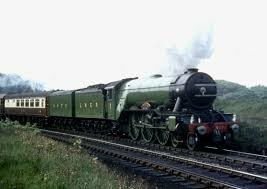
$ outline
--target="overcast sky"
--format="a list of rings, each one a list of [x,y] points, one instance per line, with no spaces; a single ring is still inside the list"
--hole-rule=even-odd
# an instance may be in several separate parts
[[[260,85],[267,85],[267,73],[266,69],[267,57],[267,20],[266,2],[253,0],[249,1],[202,1],[134,0],[130,1],[124,0],[88,1],[48,0],[44,1],[32,0],[10,0],[6,1],[2,0],[0,4],[0,72],[5,74],[16,73],[27,79],[42,82],[46,89],[58,88],[65,89],[75,89],[98,83],[103,83],[128,77],[152,75],[156,73],[162,73],[167,75],[175,74],[176,70],[190,66],[197,66],[202,72],[206,72],[216,79],[222,79],[240,83],[247,86]]]

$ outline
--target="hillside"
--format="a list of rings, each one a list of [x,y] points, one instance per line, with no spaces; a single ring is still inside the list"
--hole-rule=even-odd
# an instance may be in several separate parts
[[[267,116],[267,87],[263,86],[255,86],[250,88],[231,82],[219,80],[220,81],[216,81],[218,85],[218,97],[215,102],[215,108],[226,112],[233,113],[237,114],[241,125],[240,129],[240,133],[237,138],[237,145],[236,149],[250,152],[267,153]]]
[[[264,119],[267,114],[267,87],[263,86],[257,86],[249,88],[246,87],[235,83],[221,80],[217,80],[219,81],[216,81],[218,85],[218,97],[215,103],[215,107],[216,109],[220,109],[228,112],[232,112],[237,114],[241,116],[243,118],[247,117],[256,118],[260,118]]]
[[[13,74],[4,74],[0,73],[0,93],[5,93],[10,94],[17,93],[36,92],[44,90],[42,84],[34,82],[29,80],[25,80],[21,77],[19,75]]]
[[[249,88],[248,88],[245,86],[235,83],[227,81],[221,80],[217,80],[218,88],[218,95],[223,99],[238,99],[242,98],[259,99],[266,99],[267,97],[267,87],[263,86],[260,85]]]

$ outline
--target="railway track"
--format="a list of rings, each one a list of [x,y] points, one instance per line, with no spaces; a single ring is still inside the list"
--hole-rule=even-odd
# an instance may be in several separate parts
[[[142,169],[147,169],[151,171],[157,172],[163,177],[171,179],[174,183],[178,183],[190,188],[245,188],[267,188],[267,177],[258,174],[254,174],[244,171],[218,165],[218,164],[204,162],[188,157],[182,157],[176,154],[178,149],[170,147],[161,147],[156,145],[150,145],[144,144],[140,146],[141,142],[132,142],[128,144],[126,144],[127,139],[112,141],[111,137],[96,138],[52,131],[45,130],[41,130],[43,134],[52,138],[66,142],[73,143],[73,140],[79,139],[81,142],[81,146],[97,153],[107,156],[122,159]],[[165,152],[165,150],[168,148],[170,152]],[[134,147],[134,143],[139,145]],[[200,152],[191,152],[194,153],[202,153]]]
[[[138,146],[147,149],[156,150],[171,154],[176,156],[195,159],[202,162],[215,164],[218,165],[230,168],[234,168],[241,171],[245,171],[253,174],[257,174],[267,176],[267,156],[229,150],[224,149],[223,151],[219,151],[215,148],[209,147],[203,151],[191,151],[187,149],[183,148],[175,148],[171,146],[163,146],[158,144],[154,144],[148,143],[141,141],[134,141],[130,139],[126,138],[122,138],[114,136],[110,136],[97,134],[93,134],[87,133],[87,134],[76,132],[69,132],[67,133],[92,137],[100,139],[103,139],[115,142],[120,144],[124,144],[129,145],[134,147]]]
[[[74,134],[102,139],[114,142],[121,144],[129,145],[134,147],[138,147],[138,146],[143,148],[153,150],[157,150],[166,153],[184,158],[191,158],[206,163],[211,163],[216,165],[223,166],[229,168],[233,168],[238,170],[260,175],[267,176],[267,156],[236,151],[224,149],[223,151],[219,151],[215,148],[211,147],[207,147],[204,151],[191,151],[185,148],[175,148],[171,146],[164,146],[157,144],[153,144],[142,141],[134,141],[127,138],[123,138],[115,136],[109,136],[105,135],[88,133],[86,135],[83,133],[70,131],[66,131],[70,134]]]

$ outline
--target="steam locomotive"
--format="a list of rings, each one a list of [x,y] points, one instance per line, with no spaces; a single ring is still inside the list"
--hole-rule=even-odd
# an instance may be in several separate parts
[[[162,145],[166,145],[170,144],[176,148],[179,144],[184,144],[191,150],[195,150],[206,145],[213,145],[221,147],[233,140],[235,133],[239,130],[239,126],[234,115],[215,110],[213,107],[214,100],[216,99],[217,89],[215,81],[207,74],[192,68],[177,76],[164,77],[158,74],[148,78],[128,78],[106,84],[93,85],[83,89],[40,93],[4,95],[0,95],[1,106],[0,111],[0,115],[8,117],[12,120],[18,120],[23,123],[30,122],[37,123],[45,127],[57,127],[60,129],[73,129],[84,132],[94,132],[105,134],[127,135],[133,140],[142,140],[148,143],[152,143],[157,142]]]

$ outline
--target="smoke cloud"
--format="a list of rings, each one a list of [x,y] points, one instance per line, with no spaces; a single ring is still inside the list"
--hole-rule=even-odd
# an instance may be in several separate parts
[[[13,74],[4,74],[0,73],[0,93],[6,93],[10,94],[15,93],[36,92],[43,91],[43,85],[39,83],[28,80],[26,80],[22,79],[19,75]]]
[[[174,75],[175,75],[183,73],[186,69],[191,68],[195,68],[200,64],[202,60],[210,58],[213,53],[213,29],[203,31],[199,32],[192,37],[191,41],[189,41],[187,46],[179,48],[177,45],[173,45],[170,47],[166,48],[167,67],[168,68],[163,71],[169,74]]]

